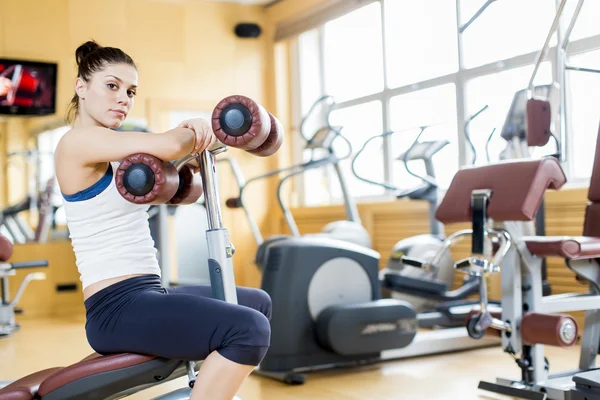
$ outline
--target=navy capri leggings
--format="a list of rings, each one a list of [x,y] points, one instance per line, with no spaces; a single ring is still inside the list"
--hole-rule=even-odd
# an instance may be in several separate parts
[[[92,295],[85,301],[86,313],[86,333],[89,344],[98,354],[124,353],[135,353],[188,361],[200,361],[216,350],[227,359],[240,364],[257,366],[264,357],[270,344],[271,299],[267,293],[258,289],[237,287],[238,305],[212,298],[211,286],[194,286],[163,288],[159,276],[147,275],[127,279],[112,285]]]

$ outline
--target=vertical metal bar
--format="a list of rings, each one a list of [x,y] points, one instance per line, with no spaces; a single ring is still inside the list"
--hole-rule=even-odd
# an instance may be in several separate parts
[[[383,58],[383,74],[384,86],[383,95],[381,100],[382,110],[382,132],[389,132],[391,123],[390,118],[390,99],[385,94],[389,88],[388,83],[388,68],[387,64],[388,60],[388,55],[386,45],[386,32],[385,9],[385,1],[381,1],[381,27]],[[389,185],[392,185],[394,181],[394,159],[392,154],[393,150],[392,141],[390,135],[386,135],[382,137],[383,164],[384,178],[384,182]],[[385,190],[386,194],[393,194],[392,190],[386,188]]]
[[[207,238],[209,260],[208,261],[209,273],[214,298],[237,304],[237,295],[235,283],[234,270],[232,260],[234,249],[230,242],[229,233],[227,229],[223,227],[218,191],[215,155],[208,151],[204,151],[201,156],[200,173],[202,178],[209,229],[206,234]]]
[[[560,18],[567,0],[562,0],[559,6],[556,14],[543,46],[538,54],[532,75],[531,76],[528,86],[528,98],[532,98],[530,97],[533,96],[534,85],[534,81],[540,66],[544,59],[546,55],[549,48],[549,44],[552,36],[558,27]]]
[[[158,207],[158,211],[155,217],[155,223],[157,235],[155,239],[156,245],[159,251],[159,263],[161,270],[161,279],[163,287],[169,287],[171,283],[171,276],[170,253],[168,225],[168,212],[166,204],[160,204]]]
[[[574,27],[582,7],[584,0],[579,0],[579,1],[575,9],[570,22],[564,34],[564,36],[561,44],[560,47],[563,51],[566,51],[570,42],[570,36]]]
[[[8,276],[2,276],[1,278],[2,282],[1,289],[1,295],[2,305],[8,305],[9,303],[9,289]]]
[[[588,370],[596,367],[596,358],[599,350],[600,332],[600,310],[586,310],[585,313],[584,327],[582,336],[579,366],[580,370]],[[591,284],[590,286],[592,293],[597,295],[597,291]]]
[[[487,216],[487,204],[489,195],[481,193],[473,193],[471,198],[472,216],[472,228],[473,232],[472,237],[472,247],[471,251],[473,255],[484,255],[485,251],[486,224]]]
[[[511,246],[508,251],[501,267],[501,298],[502,320],[509,321],[513,332],[518,332],[517,328],[522,316],[522,296],[521,271],[521,259],[515,246]],[[522,349],[522,342],[519,334],[513,334],[509,336],[502,334],[502,346],[505,351],[509,350],[517,354],[521,353]]]
[[[347,217],[348,220],[354,222],[361,223],[360,217],[356,203],[352,197],[349,192],[347,183],[343,173],[342,172],[339,163],[335,162],[333,165],[336,176],[337,175],[341,189],[344,201],[344,205]]]
[[[205,151],[201,154],[202,166],[201,170],[204,187],[203,187],[205,198],[205,203],[207,211],[209,229],[219,229],[223,228],[222,219],[219,201],[219,197],[216,176],[216,163],[213,155],[209,151]]]
[[[466,144],[466,140],[463,134],[462,134],[465,130],[466,109],[467,109],[466,103],[467,99],[465,88],[465,80],[462,72],[464,68],[463,39],[461,29],[461,0],[456,0],[456,25],[458,57],[458,72],[456,75],[455,85],[456,89],[456,104],[457,126],[457,139],[459,162],[459,167],[467,164]]]

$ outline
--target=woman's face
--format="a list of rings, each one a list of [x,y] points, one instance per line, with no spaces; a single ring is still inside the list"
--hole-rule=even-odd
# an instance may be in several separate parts
[[[84,81],[78,77],[76,90],[81,100],[81,107],[85,113],[95,121],[99,125],[110,128],[118,128],[123,122],[132,108],[137,89],[138,77],[136,68],[127,64],[114,64],[109,65],[93,74],[89,81]]]

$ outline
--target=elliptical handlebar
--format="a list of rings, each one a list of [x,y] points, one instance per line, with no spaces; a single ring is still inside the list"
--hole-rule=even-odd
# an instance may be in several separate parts
[[[465,123],[464,131],[465,137],[472,150],[473,156],[471,163],[473,165],[475,165],[477,157],[477,152],[473,143],[470,136],[469,130],[469,126],[472,121],[490,106],[486,104],[486,105],[470,117]],[[495,127],[488,138],[486,145],[486,154],[489,163],[489,155],[488,146],[495,131]]]
[[[365,149],[367,147],[368,143],[377,138],[383,138],[387,136],[390,136],[396,132],[394,131],[389,131],[373,136],[366,141],[361,148],[355,155],[352,160],[351,165],[351,169],[356,178],[364,182],[371,184],[377,185],[389,190],[399,191],[399,188],[394,186],[389,185],[383,182],[378,182],[370,180],[359,175],[356,169],[356,161],[360,155]]]
[[[487,139],[485,147],[486,155],[486,159],[488,164],[491,163],[491,160],[489,152],[489,144],[490,144],[494,134],[496,132],[496,128],[493,128],[492,132],[490,134]]]
[[[278,185],[277,192],[277,198],[287,224],[290,231],[293,236],[300,236],[299,230],[291,213],[290,209],[283,200],[282,191],[283,184],[290,178],[302,174],[308,170],[327,165],[338,165],[340,161],[348,159],[352,154],[352,146],[349,140],[338,130],[332,128],[336,138],[339,137],[343,139],[348,146],[348,153],[341,157],[337,157],[332,148],[328,148],[329,156],[315,161],[312,160],[307,163],[303,164],[303,168],[293,171],[282,177]],[[347,213],[350,220],[358,218],[358,213],[354,210],[355,206],[354,204],[348,204],[350,199],[346,197],[346,203]],[[344,183],[342,182],[342,178],[337,170],[342,189],[344,192]]]
[[[423,186],[404,190],[386,183],[374,181],[361,176],[356,169],[356,161],[372,140],[379,138],[384,138],[394,134],[411,130],[416,128],[411,128],[405,129],[398,131],[389,131],[375,135],[369,138],[355,155],[351,164],[351,169],[356,178],[364,182],[382,187],[396,192],[396,197],[403,197],[410,196],[411,194],[423,189]],[[410,175],[414,176],[424,181],[426,185],[434,188],[438,187],[437,183],[430,178],[421,176],[415,173],[408,168],[408,158],[412,149],[416,146],[420,137],[427,128],[438,125],[438,124],[419,126],[420,131],[416,138],[408,149],[404,154],[402,158],[406,169]]]
[[[316,107],[324,101],[327,100],[331,100],[332,104],[334,103],[334,99],[333,96],[329,95],[323,95],[314,102],[309,109],[307,113],[303,118],[300,124],[299,128],[300,134],[307,143],[311,143],[310,142],[312,138],[308,138],[303,134],[304,130],[303,128],[308,118],[312,113]],[[328,127],[330,127],[328,120],[327,123]]]
[[[422,176],[415,173],[409,168],[408,163],[408,157],[411,151],[418,143],[419,139],[427,128],[434,125],[429,126],[424,126],[420,127],[421,130],[409,148],[405,153],[404,151],[403,160],[406,171],[411,175],[424,181],[426,185],[427,185],[431,188],[437,188],[438,184],[433,179],[428,176]]]

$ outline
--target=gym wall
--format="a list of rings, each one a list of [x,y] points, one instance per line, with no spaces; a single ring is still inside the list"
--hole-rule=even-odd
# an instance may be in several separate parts
[[[140,87],[131,117],[148,119],[151,130],[166,129],[152,112],[162,112],[161,106],[178,109],[198,105],[211,108],[223,97],[236,93],[246,94],[277,114],[288,133],[285,96],[276,104],[273,33],[264,8],[233,3],[186,0],[0,0],[0,57],[59,62],[56,116],[30,118],[14,117],[0,118],[0,205],[20,200],[28,190],[26,166],[6,168],[5,152],[29,147],[32,134],[50,127],[62,126],[67,105],[73,94],[73,85],[76,74],[74,51],[79,44],[93,38],[102,45],[120,47],[130,54],[138,66]],[[45,246],[52,255],[51,266],[45,271],[49,276],[45,282],[34,282],[23,298],[23,307],[32,312],[36,309],[45,314],[70,312],[80,306],[80,293],[73,294],[72,301],[56,300],[49,299],[57,283],[78,281],[70,241]],[[256,245],[246,224],[234,213],[226,211],[223,216],[236,248],[236,277],[240,285],[256,286],[258,282],[245,277],[251,268]],[[248,191],[247,199],[257,220],[267,232],[270,228],[269,209],[274,210],[274,200],[266,182],[260,182]],[[280,162],[276,157],[262,159],[234,150],[229,155],[236,157],[247,177],[264,173]],[[245,39],[235,37],[234,27],[242,18],[260,24],[264,32],[259,38]],[[223,199],[235,193],[235,184],[223,170],[220,182]],[[16,249],[14,260],[45,254],[43,245],[41,249]],[[44,302],[57,305],[55,309],[44,306]],[[278,62],[286,64],[285,53],[281,53],[283,58]],[[19,274],[15,282],[23,279]]]

